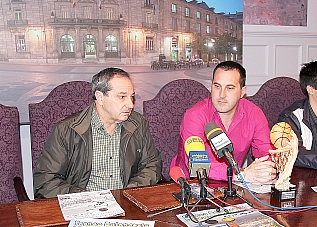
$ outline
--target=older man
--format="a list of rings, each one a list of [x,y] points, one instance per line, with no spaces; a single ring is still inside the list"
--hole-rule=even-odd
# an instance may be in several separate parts
[[[107,68],[92,77],[92,95],[95,102],[82,111],[72,115],[54,125],[51,133],[37,162],[34,172],[34,187],[35,197],[55,197],[56,195],[83,191],[94,191],[148,185],[157,183],[161,178],[161,159],[158,151],[150,134],[147,121],[144,116],[134,111],[134,87],[128,73],[121,69],[115,68]]]

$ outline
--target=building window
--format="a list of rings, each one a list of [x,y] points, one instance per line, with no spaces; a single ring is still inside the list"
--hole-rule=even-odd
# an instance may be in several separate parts
[[[201,19],[201,12],[197,11],[196,15],[197,19]]]
[[[84,50],[85,58],[96,58],[96,40],[94,36],[89,34],[84,37]]]
[[[201,24],[198,23],[197,26],[197,33],[201,33]]]
[[[210,34],[210,26],[208,24],[206,28],[206,33],[209,34]]]
[[[118,40],[116,36],[112,35],[107,35],[105,41],[105,57],[108,58],[115,58],[119,57],[118,48]]]
[[[171,9],[172,13],[176,13],[177,7],[176,9],[176,4],[172,4],[171,7]]]
[[[86,19],[91,19],[92,17],[92,7],[88,6],[84,6],[86,7],[83,7],[83,17]]]
[[[177,31],[177,18],[172,18],[172,29],[173,31]]]
[[[15,8],[14,11],[15,20],[17,21],[21,21],[22,19],[22,13],[21,8]]]
[[[17,35],[15,36],[16,42],[16,52],[26,52],[25,37],[24,35]]]
[[[150,24],[148,25],[152,24],[152,13],[151,12],[147,12],[146,15],[146,24]]]
[[[187,6],[185,9],[185,15],[186,17],[190,17],[190,10]]]
[[[206,21],[209,22],[210,22],[210,15],[208,14],[206,14]]]
[[[146,50],[149,51],[153,51],[154,47],[153,49],[153,37],[146,37]]]
[[[64,18],[69,18],[69,14],[68,11],[69,13],[68,7],[62,6],[61,9],[61,17]]]
[[[185,23],[185,32],[190,32],[190,21],[187,20]]]
[[[145,4],[146,6],[150,6],[151,4],[150,0],[146,0]]]
[[[219,18],[215,17],[215,24],[218,24],[218,19]]]
[[[105,40],[105,51],[108,52],[118,52],[118,45],[117,38],[113,35],[108,35]]]
[[[112,20],[113,18],[113,8],[107,8],[105,9],[106,13],[106,18],[104,19]]]

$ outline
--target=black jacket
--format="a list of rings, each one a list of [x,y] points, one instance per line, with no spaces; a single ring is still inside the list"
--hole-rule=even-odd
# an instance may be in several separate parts
[[[278,119],[279,123],[283,121],[289,123],[292,129],[298,137],[298,141],[299,151],[297,159],[294,166],[303,167],[317,169],[317,139],[313,137],[312,131],[312,127],[309,121],[310,117],[309,116],[309,102],[308,98],[303,100],[299,100],[295,102],[281,113]]]

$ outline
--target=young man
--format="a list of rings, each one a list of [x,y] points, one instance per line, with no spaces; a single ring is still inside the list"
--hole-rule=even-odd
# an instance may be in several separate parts
[[[317,169],[317,61],[305,63],[301,69],[299,76],[301,88],[304,93],[307,97],[306,99],[297,101],[293,103],[290,107],[286,108],[280,115],[278,120],[279,122],[283,121],[289,123],[292,129],[296,134],[298,138],[299,151],[296,162],[295,161],[295,166]]]
[[[178,150],[176,157],[172,160],[171,167],[178,166],[182,168],[187,178],[189,177],[188,164],[188,159],[184,147],[184,142],[191,136],[199,136],[204,142],[211,163],[209,173],[209,178],[220,180],[227,180],[227,163],[225,157],[219,160],[212,150],[210,143],[207,139],[204,130],[205,125],[210,122],[213,122],[220,126],[230,139],[234,148],[233,155],[237,162],[240,168],[251,146],[253,155],[256,158],[254,162],[246,168],[239,170],[243,173],[244,178],[247,182],[262,183],[271,183],[276,176],[275,165],[269,159],[268,150],[273,148],[270,143],[268,122],[261,109],[249,101],[243,98],[246,93],[246,88],[245,84],[246,76],[246,71],[240,64],[230,61],[226,61],[217,65],[213,72],[211,93],[211,97],[203,100],[195,105],[186,112],[180,127],[181,145]],[[234,176],[235,180],[238,176]]]
[[[134,87],[128,73],[119,68],[107,68],[92,77],[92,95],[95,102],[82,111],[72,115],[54,125],[51,133],[37,162],[34,172],[34,185],[35,197],[55,197],[56,195],[83,191],[96,191],[106,189],[114,189],[155,184],[161,179],[161,159],[158,151],[155,147],[145,117],[138,113],[133,111],[134,103]]]

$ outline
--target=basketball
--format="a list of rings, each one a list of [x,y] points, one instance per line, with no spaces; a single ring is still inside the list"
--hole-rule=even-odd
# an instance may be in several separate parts
[[[277,148],[284,148],[287,144],[287,143],[291,141],[292,138],[291,133],[292,129],[290,125],[288,123],[284,122],[278,122],[280,123],[276,123],[272,128],[270,134],[270,139],[272,144]]]

